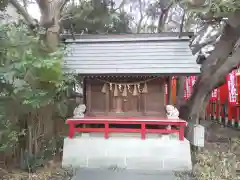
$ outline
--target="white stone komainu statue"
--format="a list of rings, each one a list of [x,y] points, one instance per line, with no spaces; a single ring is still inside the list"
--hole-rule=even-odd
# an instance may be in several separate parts
[[[84,117],[84,113],[86,109],[86,105],[84,104],[80,104],[74,109],[73,116],[74,114],[73,118],[83,118]]]
[[[179,112],[176,107],[175,107],[172,105],[166,105],[166,114],[168,119],[179,119]]]
[[[176,107],[175,107],[172,105],[166,105],[165,109],[166,107],[166,114],[168,119],[179,119],[179,112]],[[171,126],[169,125],[168,124],[167,129],[171,129]]]
[[[74,109],[73,116],[74,119],[83,118],[84,118],[84,113],[86,110],[86,106],[83,102],[83,89],[81,83],[77,83],[73,89],[75,94],[76,101],[77,107]]]

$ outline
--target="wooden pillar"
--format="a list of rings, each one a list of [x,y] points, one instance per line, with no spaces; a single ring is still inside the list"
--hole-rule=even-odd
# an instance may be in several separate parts
[[[173,105],[176,105],[176,78],[172,79],[172,101]]]
[[[89,80],[86,80],[86,102],[87,106],[86,104],[87,108],[86,106],[87,110],[87,113],[91,113],[91,84]]]
[[[147,114],[146,113],[146,111],[147,99],[146,94],[143,94],[143,115]]]
[[[169,104],[168,99],[168,79],[166,79],[168,78],[164,79],[164,83],[163,90],[164,94],[163,92],[164,98],[164,104],[165,106]]]
[[[87,90],[86,86],[87,84],[86,77],[83,77],[82,82],[84,83],[82,83],[83,97],[83,102],[87,107],[87,96],[86,93],[87,95]]]
[[[115,96],[116,100],[116,110],[115,108],[116,113],[122,113],[123,111],[122,107],[123,105],[123,101],[122,97],[117,96],[116,98]]]
[[[105,94],[105,115],[108,115],[110,107],[108,106],[110,106],[109,103],[110,99],[109,95],[110,95],[108,87]]]
[[[172,76],[169,76],[167,82],[168,80],[167,84],[168,82],[168,104],[173,104],[172,97]]]

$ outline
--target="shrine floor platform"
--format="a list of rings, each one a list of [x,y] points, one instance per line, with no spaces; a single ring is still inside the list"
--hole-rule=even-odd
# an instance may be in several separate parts
[[[188,140],[184,139],[184,141],[179,141],[178,137],[173,135],[161,135],[155,134],[147,135],[145,140],[141,140],[139,134],[125,134],[125,136],[120,133],[111,133],[109,139],[104,139],[102,134],[98,133],[86,133],[86,135],[73,137],[73,139],[65,138],[64,142],[62,166],[66,167],[71,166],[75,168],[90,168],[88,169],[98,168],[103,169],[116,168],[128,170],[142,170],[146,171],[150,170],[161,171],[188,171],[192,169],[191,155],[190,150],[190,144]]]

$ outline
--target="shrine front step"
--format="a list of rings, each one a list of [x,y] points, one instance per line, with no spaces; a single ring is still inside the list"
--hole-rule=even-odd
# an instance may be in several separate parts
[[[63,167],[86,168],[115,169],[138,170],[151,170],[156,171],[164,170],[183,171],[187,171],[192,170],[192,166],[190,148],[190,144],[188,140],[180,141],[176,138],[171,139],[169,136],[164,136],[157,138],[152,138],[144,140],[134,137],[112,137],[106,140],[102,137],[80,136],[82,137],[76,137],[72,139],[65,138],[64,142],[63,155],[63,159],[62,163]]]
[[[147,172],[138,172],[126,170],[117,171],[119,170],[113,171],[113,170],[93,169],[80,169],[76,171],[76,175],[74,176],[72,180],[162,180],[176,180],[176,176],[175,176],[174,172],[163,172],[159,173]]]

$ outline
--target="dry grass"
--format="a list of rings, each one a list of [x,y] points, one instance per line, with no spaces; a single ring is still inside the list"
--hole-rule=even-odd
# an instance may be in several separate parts
[[[196,178],[186,178],[186,174],[190,174],[188,172],[184,173],[178,173],[179,180],[193,179],[200,180],[240,180],[240,134],[239,130],[234,130],[230,128],[224,127],[218,124],[216,124],[210,121],[204,121],[202,125],[205,127],[206,132],[206,136],[205,147],[197,151],[194,147],[192,151],[193,163],[194,164],[192,173]]]
[[[75,172],[72,168],[68,168],[68,169],[61,168],[60,164],[59,163],[56,167],[52,168],[47,167],[43,168],[37,170],[36,173],[29,173],[18,170],[13,170],[10,172],[8,172],[4,170],[2,172],[2,176],[1,174],[0,176],[1,177],[0,179],[3,180],[51,180],[72,180],[70,179],[74,176]],[[0,175],[1,173],[1,171],[0,170]]]
[[[195,161],[194,164],[193,173],[188,172],[184,173],[178,174],[179,180],[212,180],[240,180],[240,174],[236,174],[236,169],[240,170],[240,137],[228,137],[229,141],[227,142],[210,142],[206,141],[204,149],[200,151],[193,151],[193,156]],[[0,169],[0,180],[70,180],[75,173],[73,169],[69,168],[70,169],[65,169],[61,168],[60,163],[53,168],[44,168],[37,170],[37,172],[32,174],[25,172],[14,170],[12,172],[8,172],[4,170]],[[211,127],[210,130],[211,132],[209,136],[212,134],[216,135],[217,133]],[[221,132],[220,134],[226,137],[225,134]],[[217,127],[218,131],[223,129],[218,128]],[[226,132],[227,135],[232,134],[227,132]],[[236,167],[237,161],[238,163],[238,167]],[[192,177],[193,174],[196,177]],[[207,137],[210,139],[212,137]]]
[[[197,151],[193,152],[193,156],[195,160],[193,171],[193,173],[197,178],[199,180],[240,180],[240,176],[239,172],[240,168],[240,138],[239,133],[237,137],[234,134],[234,137],[229,137],[224,140],[223,139],[227,136],[222,135],[217,137],[219,139],[214,142],[210,142],[206,141],[204,149]],[[212,131],[212,134],[217,134]]]

